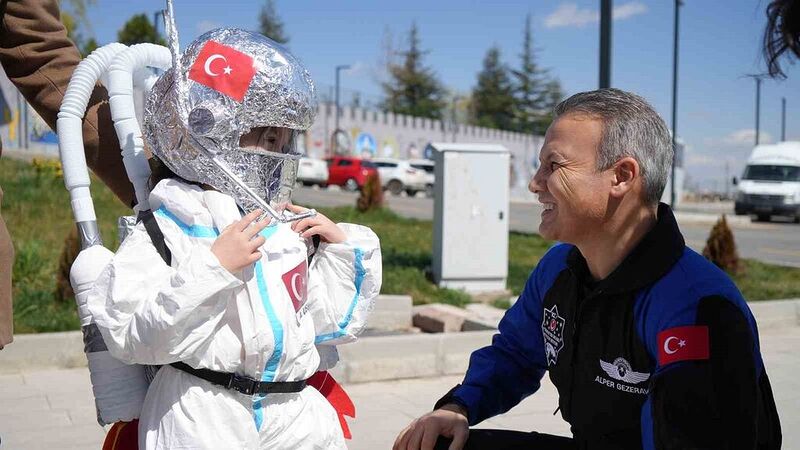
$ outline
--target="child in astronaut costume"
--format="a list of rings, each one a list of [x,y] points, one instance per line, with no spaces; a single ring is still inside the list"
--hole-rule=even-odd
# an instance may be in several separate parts
[[[381,284],[381,258],[378,237],[365,226],[333,223],[322,215],[288,204],[299,158],[293,147],[296,134],[309,128],[317,111],[313,85],[304,67],[287,50],[261,35],[231,28],[209,31],[191,44],[174,66],[159,79],[147,99],[144,134],[152,154],[175,175],[157,183],[149,196],[153,222],[162,235],[168,254],[158,250],[157,235],[142,222],[127,237],[89,295],[89,308],[112,356],[129,363],[163,365],[149,387],[139,422],[140,449],[206,448],[211,449],[329,449],[346,448],[338,415],[324,396],[303,381],[337,363],[336,345],[353,341],[362,329]],[[224,386],[208,380],[223,376],[236,381]],[[261,213],[268,208],[275,217]]]

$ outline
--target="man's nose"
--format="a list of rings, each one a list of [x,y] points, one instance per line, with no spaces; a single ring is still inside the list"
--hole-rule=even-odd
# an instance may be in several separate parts
[[[529,191],[536,194],[545,190],[546,185],[546,181],[542,173],[541,166],[535,173],[528,185]]]

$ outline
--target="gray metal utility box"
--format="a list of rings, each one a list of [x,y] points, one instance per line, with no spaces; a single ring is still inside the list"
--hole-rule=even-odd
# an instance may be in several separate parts
[[[433,279],[441,287],[461,289],[471,293],[501,291],[506,289],[508,258],[509,205],[509,181],[510,159],[509,151],[503,146],[490,144],[448,143],[433,143],[435,164],[434,217],[433,244]]]

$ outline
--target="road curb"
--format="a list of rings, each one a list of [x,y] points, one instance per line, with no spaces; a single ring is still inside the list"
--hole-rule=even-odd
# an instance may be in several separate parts
[[[363,337],[354,343],[338,347],[341,361],[332,372],[340,382],[350,383],[462,374],[466,370],[470,354],[475,350],[491,343],[495,330],[452,333],[414,333],[399,335]],[[30,369],[86,367],[81,331],[18,335],[13,343],[0,352],[0,373],[16,373]],[[761,330],[785,327],[800,326],[800,299],[750,302],[749,305]]]

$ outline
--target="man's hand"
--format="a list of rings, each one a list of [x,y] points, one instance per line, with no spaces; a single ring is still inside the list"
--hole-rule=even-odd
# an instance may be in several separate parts
[[[318,234],[323,242],[332,243],[340,243],[346,241],[347,238],[345,234],[337,225],[324,215],[318,213],[314,216],[300,220],[291,225],[292,230],[299,233],[302,238],[308,238]],[[307,211],[306,208],[290,204],[286,206],[290,211],[297,214]]]
[[[392,450],[433,450],[440,435],[453,440],[448,450],[461,450],[466,443],[469,432],[467,413],[459,404],[450,403],[415,420],[404,429],[398,436]]]
[[[226,227],[211,246],[211,251],[218,259],[221,265],[231,273],[235,273],[259,260],[262,255],[258,248],[267,240],[262,236],[256,236],[269,224],[270,220],[266,220],[254,222],[261,214],[262,210],[255,210],[242,218]]]

